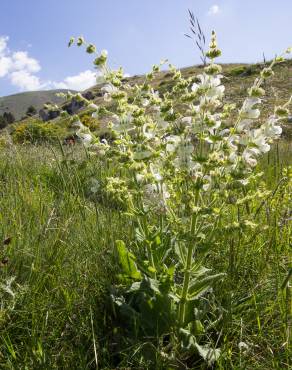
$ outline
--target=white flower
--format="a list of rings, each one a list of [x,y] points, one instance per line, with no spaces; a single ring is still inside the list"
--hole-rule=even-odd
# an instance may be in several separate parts
[[[218,98],[217,100],[217,96],[202,96],[200,99],[199,111],[202,110],[214,110],[218,108],[221,104],[221,102]]]
[[[88,105],[88,108],[92,109],[93,110],[95,111],[92,113],[92,117],[94,118],[98,118],[99,107],[97,105],[93,103],[92,103]]]
[[[151,140],[149,139],[154,139],[155,137],[155,132],[152,127],[146,124],[144,124],[142,128],[143,134],[146,139]]]
[[[270,145],[266,143],[266,138],[261,129],[257,129],[255,130],[251,130],[248,134],[247,140],[254,146],[255,145],[257,149],[258,149],[260,153],[265,153],[269,151],[270,149]]]
[[[269,138],[277,138],[282,132],[282,127],[275,124],[280,120],[274,116],[271,116],[261,127],[263,134]]]
[[[250,98],[246,98],[243,104],[241,111],[241,116],[246,119],[257,119],[260,115],[260,110],[258,109],[253,109],[254,105],[261,103],[261,99],[257,98],[253,98],[249,97]]]
[[[163,178],[158,169],[151,163],[150,166],[150,171],[155,180],[155,181],[160,182],[161,182]]]
[[[103,57],[107,57],[108,55],[108,51],[105,49],[104,48],[101,52],[101,54]]]
[[[91,144],[93,140],[93,138],[91,134],[90,133],[78,132],[77,131],[77,136],[81,139],[85,147],[89,147]]]
[[[82,141],[85,146],[88,147],[90,146],[93,140],[93,137],[89,129],[89,128],[82,124],[83,123],[79,120],[77,121],[75,121],[72,125],[73,127],[77,127],[79,128],[76,133],[76,134]]]
[[[112,94],[118,91],[118,89],[114,86],[111,84],[107,84],[101,88],[101,91],[104,92],[104,99],[106,102],[110,102],[112,98],[111,97]]]
[[[133,130],[132,117],[130,113],[121,117],[120,117],[117,115],[113,115],[112,124],[112,129],[118,133],[127,132],[131,130]]]
[[[242,179],[237,181],[242,184],[244,186],[248,185],[249,183],[249,179]]]
[[[182,126],[188,128],[186,127],[191,127],[192,125],[193,118],[190,116],[186,116],[188,117],[182,117],[181,120]]]
[[[167,202],[167,201],[170,197],[170,195],[165,184],[159,183],[154,184],[152,183],[153,184],[148,184],[144,186],[144,200],[145,208],[148,209],[152,207],[156,209],[161,212],[166,210]]]
[[[78,121],[75,121],[72,123],[72,127],[75,127],[80,129],[84,129],[85,127],[80,120],[76,120]]]
[[[151,94],[152,98],[157,99],[159,98],[159,91],[155,91],[152,87],[151,92]]]
[[[252,167],[255,167],[257,163],[257,161],[253,156],[254,154],[252,150],[250,149],[245,149],[243,152],[242,156],[245,162]]]
[[[235,163],[237,161],[238,157],[238,156],[235,151],[233,151],[229,154],[228,158],[230,162]]]
[[[190,170],[192,169],[195,163],[192,160],[191,156],[194,150],[194,146],[188,141],[186,141],[182,140],[178,145],[176,149],[176,157],[173,163],[174,163],[175,167],[180,168],[184,167]]]
[[[180,136],[171,135],[166,138],[167,145],[166,143],[166,151],[169,152],[174,152],[176,149],[181,140]]]
[[[241,350],[245,350],[245,351],[249,349],[250,347],[247,343],[243,342],[239,342],[238,344],[238,348]]]
[[[133,155],[133,159],[138,160],[142,160],[148,158],[152,156],[152,152],[150,150],[144,149],[145,150],[141,149],[140,150],[134,151]]]
[[[246,130],[249,130],[250,126],[253,122],[253,120],[251,119],[245,119],[241,120],[238,124],[237,129],[239,132]]]
[[[91,102],[88,106],[88,108],[96,110],[100,109],[99,108],[96,104],[92,103]]]
[[[211,176],[207,175],[206,174],[203,178],[204,182],[203,186],[203,190],[206,191],[210,190],[211,186],[211,182],[212,180]]]
[[[144,100],[143,98],[141,103],[143,107],[147,107],[150,103],[148,99],[144,98]]]
[[[194,83],[191,88],[191,89],[193,92],[197,92],[198,88],[199,90],[200,85],[198,83]]]
[[[90,189],[93,194],[97,193],[98,192],[100,188],[100,184],[98,180],[93,178],[91,180],[91,185],[92,185]]]
[[[145,179],[145,175],[144,174],[136,173],[135,178],[136,176],[136,180],[138,183],[142,183],[144,180]]]
[[[110,147],[106,139],[102,139],[101,142],[95,142],[93,145],[92,144],[90,149],[96,154],[99,156],[104,156],[106,153],[110,148]]]
[[[221,83],[221,78],[223,77],[222,75],[218,75],[215,77],[211,75],[208,75],[204,73],[205,74],[198,75],[198,79],[199,78],[201,82],[199,83],[194,83],[192,86],[192,91],[197,92],[201,87],[203,91],[206,91],[206,96],[211,97],[216,97],[220,98],[223,96],[225,88]]]

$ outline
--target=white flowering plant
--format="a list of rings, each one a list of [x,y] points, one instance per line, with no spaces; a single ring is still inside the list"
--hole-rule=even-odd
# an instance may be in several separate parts
[[[276,107],[267,119],[260,120],[260,108],[264,94],[263,83],[273,75],[273,66],[283,61],[286,53],[291,53],[291,47],[271,62],[270,66],[263,69],[247,92],[247,96],[240,108],[225,102],[222,67],[214,62],[221,54],[213,31],[209,48],[206,53],[209,63],[198,76],[183,77],[181,72],[169,64],[172,82],[168,91],[162,94],[153,88],[153,79],[167,61],[154,66],[141,84],[135,84],[124,78],[123,69],[110,70],[107,63],[107,51],[97,53],[95,45],[87,44],[81,36],[76,41],[78,46],[84,45],[88,53],[95,55],[94,65],[103,77],[102,91],[105,103],[102,107],[83,98],[95,119],[106,117],[112,140],[108,141],[95,135],[74,116],[74,125],[78,128],[77,133],[91,155],[95,155],[115,175],[107,177],[102,184],[98,179],[93,179],[92,191],[104,194],[119,205],[119,209],[129,220],[136,231],[127,243],[121,240],[115,242],[121,268],[119,283],[111,292],[116,314],[127,316],[128,330],[137,338],[150,338],[161,358],[168,363],[184,362],[198,354],[210,363],[217,361],[221,350],[210,344],[212,330],[221,317],[220,306],[210,315],[213,290],[225,276],[224,270],[213,274],[206,266],[206,258],[218,243],[223,232],[233,232],[238,229],[244,234],[256,229],[251,204],[254,199],[264,199],[269,193],[264,187],[257,187],[262,175],[256,171],[258,158],[270,150],[271,144],[281,136],[281,119],[288,116],[291,99],[282,106]],[[230,214],[235,214],[240,207],[241,220],[230,220]],[[68,46],[76,43],[73,37]]]

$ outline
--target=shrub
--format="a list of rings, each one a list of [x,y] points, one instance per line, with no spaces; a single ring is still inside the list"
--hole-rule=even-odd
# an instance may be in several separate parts
[[[88,127],[93,132],[98,130],[100,126],[98,121],[94,117],[93,118],[91,114],[87,113],[86,114],[80,115],[80,120],[84,126]]]
[[[61,127],[51,123],[44,123],[40,121],[36,120],[31,120],[19,124],[14,126],[12,133],[12,137],[14,142],[19,143],[30,143],[37,144],[45,142],[56,142],[63,139],[66,135],[66,130]]]
[[[231,76],[251,76],[256,74],[257,72],[258,74],[258,67],[256,66],[239,66],[232,68],[229,72],[229,73]]]
[[[38,112],[37,111],[35,107],[31,105],[31,106],[28,107],[26,112],[26,116],[27,116],[29,117],[34,115]]]

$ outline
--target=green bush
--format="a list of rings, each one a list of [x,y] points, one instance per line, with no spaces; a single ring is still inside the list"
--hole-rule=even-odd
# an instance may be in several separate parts
[[[82,123],[84,125],[90,129],[90,130],[94,131],[98,130],[100,126],[98,121],[94,118],[88,113],[87,113],[83,115],[80,115],[80,120]]]
[[[44,123],[38,120],[32,120],[17,125],[13,127],[12,136],[14,142],[19,143],[31,143],[35,144],[38,143],[51,142],[55,142],[63,139],[66,135],[66,129],[55,124],[49,123]]]
[[[251,76],[255,74],[259,71],[256,66],[237,66],[233,68],[229,71],[229,74],[232,76]]]

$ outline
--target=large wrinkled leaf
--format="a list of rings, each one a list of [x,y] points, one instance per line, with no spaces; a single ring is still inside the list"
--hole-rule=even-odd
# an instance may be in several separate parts
[[[211,269],[206,268],[199,263],[194,263],[191,268],[191,270],[192,274],[196,276],[196,277],[201,276],[211,271]]]
[[[141,274],[138,270],[136,266],[135,260],[135,256],[131,253],[128,250],[124,242],[120,240],[118,240],[117,242],[116,240],[116,245],[119,257],[119,260],[121,265],[123,269],[123,274],[132,279],[138,280],[141,279]]]
[[[196,352],[210,365],[211,365],[216,361],[219,359],[221,352],[219,348],[216,349],[211,347],[207,345],[200,345],[196,340],[196,338],[189,330],[180,328],[182,329],[179,330],[182,342],[181,343],[183,350],[187,351],[190,355],[191,355]]]
[[[196,279],[192,281],[189,289],[188,296],[188,300],[193,300],[197,299],[209,289],[213,283],[223,278],[226,274],[222,273],[219,273],[219,274],[208,276],[204,278],[200,279]]]

